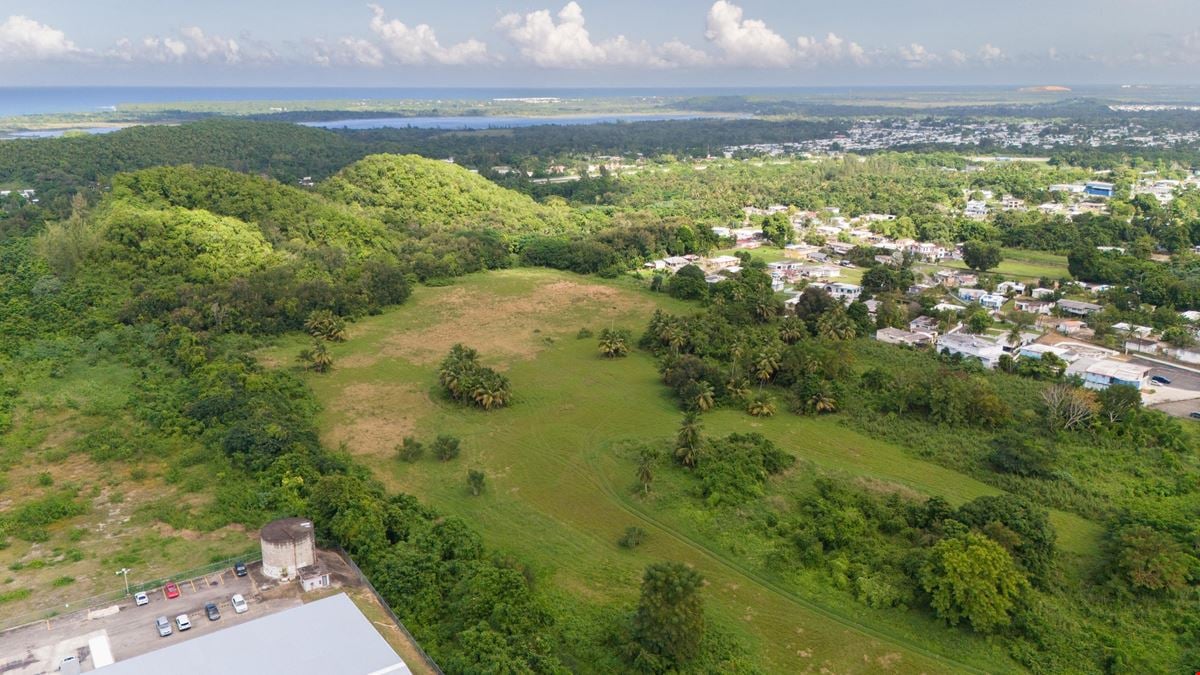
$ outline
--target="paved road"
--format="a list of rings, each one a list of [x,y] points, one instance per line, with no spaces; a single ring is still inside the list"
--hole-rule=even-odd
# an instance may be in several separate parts
[[[85,671],[92,669],[88,640],[97,637],[107,637],[114,659],[121,661],[178,641],[190,639],[229,626],[302,604],[297,592],[279,597],[280,593],[273,591],[271,599],[263,598],[256,586],[257,567],[252,565],[250,577],[237,578],[231,570],[180,582],[180,598],[167,600],[161,588],[150,592],[150,604],[138,608],[130,597],[109,608],[92,608],[91,613],[85,611],[36,623],[0,634],[0,675],[40,675],[54,672],[64,656],[75,655],[80,659]],[[165,638],[158,637],[154,619],[164,615],[172,622],[173,634]],[[241,615],[234,613],[229,598],[238,592],[246,598],[249,608]],[[214,623],[207,620],[203,607],[208,602],[217,602],[222,617]],[[175,616],[188,613],[194,627],[181,633],[174,624]]]

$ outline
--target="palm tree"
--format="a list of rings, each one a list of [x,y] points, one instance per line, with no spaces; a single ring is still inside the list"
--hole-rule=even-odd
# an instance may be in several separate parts
[[[817,323],[817,332],[819,336],[827,339],[840,341],[855,338],[856,332],[854,324],[842,306],[836,306],[821,316]]]
[[[637,474],[638,479],[642,486],[645,495],[648,495],[653,481],[653,469],[657,458],[656,453],[647,448],[643,448],[638,457]]]
[[[714,391],[712,385],[705,381],[700,381],[695,383],[694,387],[691,391],[692,397],[690,402],[694,405],[696,409],[702,412],[707,411],[713,408],[715,404],[715,400]]]
[[[751,415],[757,417],[768,417],[774,415],[776,411],[776,407],[771,397],[761,392],[760,394],[752,398],[747,405],[747,412]]]
[[[770,381],[779,366],[779,357],[775,352],[769,349],[766,349],[759,352],[755,359],[754,367],[756,376],[760,383],[760,387]]]
[[[779,327],[780,338],[787,344],[792,344],[804,338],[807,334],[807,330],[803,322],[795,317],[786,317],[780,322]]]
[[[744,399],[750,394],[750,388],[749,384],[744,378],[738,377],[732,377],[726,384],[726,391],[733,399]]]
[[[808,398],[808,407],[815,413],[820,414],[836,412],[838,405],[836,398],[828,386],[822,385]]]
[[[675,454],[676,459],[685,466],[695,467],[698,460],[701,443],[702,424],[697,413],[690,410],[684,417],[677,435]]]
[[[605,329],[601,331],[599,343],[600,352],[607,358],[614,358],[626,356],[629,350],[627,342],[627,335],[625,331],[609,329]]]
[[[298,359],[310,370],[320,373],[324,373],[330,370],[333,364],[333,360],[323,342],[318,341],[314,341],[313,349],[304,350],[299,354]]]

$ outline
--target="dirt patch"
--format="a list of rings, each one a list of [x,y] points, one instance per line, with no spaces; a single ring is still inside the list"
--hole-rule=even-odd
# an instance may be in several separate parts
[[[926,500],[927,496],[909,487],[896,483],[871,477],[859,476],[853,481],[856,485],[868,491],[883,495],[897,494],[900,498],[913,503],[920,503]]]
[[[432,404],[427,395],[410,385],[358,383],[345,387],[330,405],[330,410],[340,421],[331,426],[324,440],[335,447],[344,443],[351,453],[378,455],[392,452],[405,436],[413,432],[417,420]]]
[[[423,306],[439,318],[429,326],[392,335],[382,340],[377,354],[357,357],[343,365],[360,367],[370,365],[381,356],[405,359],[411,363],[425,365],[438,362],[453,344],[461,342],[481,351],[489,361],[502,367],[515,360],[530,360],[547,347],[548,339],[575,333],[581,325],[599,326],[636,308],[649,308],[651,302],[609,287],[563,280],[538,286],[528,293],[517,296],[503,296],[480,289],[453,287],[424,299]]]

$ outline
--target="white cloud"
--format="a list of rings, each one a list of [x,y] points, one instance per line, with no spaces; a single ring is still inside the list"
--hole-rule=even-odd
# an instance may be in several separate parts
[[[369,28],[382,43],[384,49],[400,64],[417,64],[432,63],[448,65],[457,65],[487,62],[489,58],[486,44],[474,39],[446,47],[441,46],[432,27],[426,24],[421,24],[411,27],[396,19],[387,20],[384,9],[377,5],[368,5],[374,14]],[[350,46],[360,49],[366,48],[359,42]]]
[[[858,65],[865,65],[870,63],[865,51],[857,42],[849,42],[831,32],[822,40],[803,36],[797,39],[797,57],[800,62],[812,65],[848,61]]]
[[[322,40],[312,40],[313,53],[312,58],[314,63],[324,66],[336,65],[341,66],[359,66],[378,67],[384,64],[384,53],[373,43],[366,39],[350,37],[344,37],[332,45]]]
[[[968,64],[969,58],[963,51],[956,49],[952,49],[947,52],[946,57],[949,62],[957,66],[962,66]]]
[[[761,20],[745,19],[742,8],[724,0],[716,0],[708,12],[706,38],[721,51],[725,61],[733,65],[753,67],[787,67],[796,57],[787,40],[772,30]]]
[[[922,45],[918,43],[913,43],[899,48],[899,56],[902,62],[909,67],[914,68],[926,68],[941,62],[941,57],[935,53],[929,51]]]
[[[572,0],[555,15],[544,9],[523,15],[512,13],[505,15],[496,26],[516,48],[523,59],[537,66],[548,68],[579,68],[611,66],[666,68],[703,65],[710,60],[707,54],[678,40],[673,40],[656,47],[644,41],[633,41],[621,35],[598,42],[592,41],[581,6]]]
[[[11,15],[0,26],[0,62],[13,61],[60,60],[79,56],[83,52],[61,31],[23,16]]]
[[[148,36],[136,41],[126,38],[119,39],[113,47],[103,54],[107,59],[130,63],[174,64],[188,62],[233,65],[256,63],[271,63],[278,60],[278,54],[267,44],[254,40],[248,36],[242,36],[237,39],[210,34],[195,26],[183,27],[175,36]]]
[[[978,53],[980,61],[986,64],[990,64],[996,62],[1004,60],[1006,58],[1004,53],[1001,49],[996,47],[989,43],[987,43],[980,48]]]

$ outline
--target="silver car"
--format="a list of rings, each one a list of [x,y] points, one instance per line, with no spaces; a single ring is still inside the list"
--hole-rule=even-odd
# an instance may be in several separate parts
[[[156,626],[160,637],[165,637],[172,634],[172,629],[170,621],[164,616],[156,619]]]

